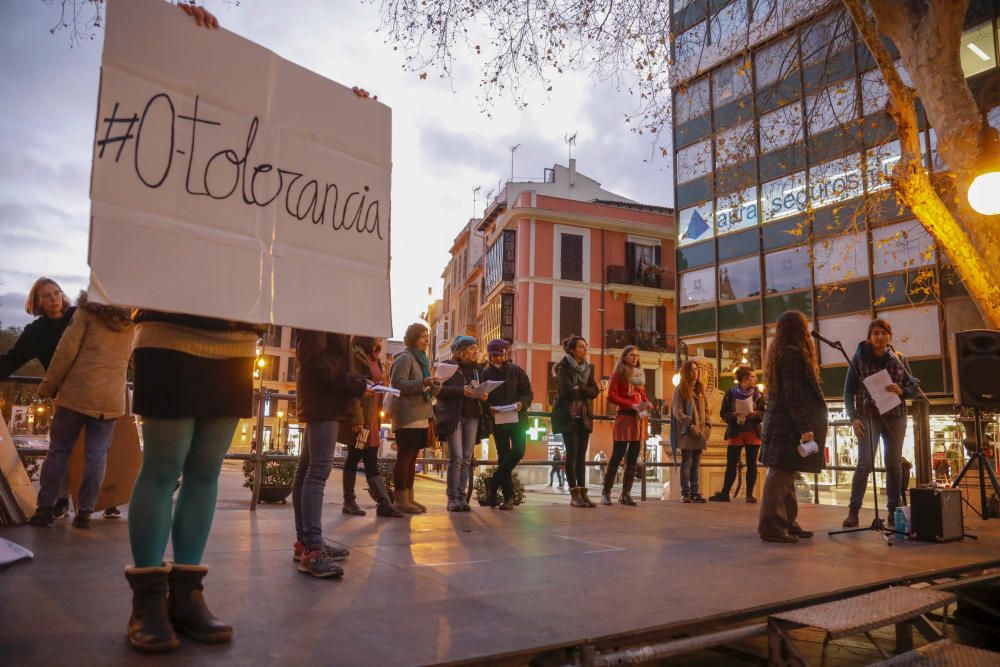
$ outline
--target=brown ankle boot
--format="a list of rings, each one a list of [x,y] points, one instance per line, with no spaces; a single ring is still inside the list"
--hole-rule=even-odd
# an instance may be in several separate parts
[[[200,565],[185,565],[174,563],[169,574],[169,614],[171,622],[176,630],[198,641],[209,643],[218,643],[230,641],[233,633],[233,627],[217,619],[208,608],[204,599],[202,581],[208,571],[208,567]]]
[[[576,487],[570,487],[571,501],[570,505],[573,507],[589,507],[583,499],[580,488]]]
[[[857,527],[859,524],[859,509],[849,508],[848,516],[844,520],[842,523],[842,527],[848,528]]]
[[[133,592],[132,611],[127,628],[128,640],[132,647],[141,652],[166,652],[174,650],[180,645],[168,616],[168,578],[170,566],[140,568],[127,566],[125,575]]]
[[[636,504],[630,495],[631,489],[634,481],[636,470],[635,466],[627,466],[624,472],[622,493],[619,499],[619,503],[628,506],[635,506]]]
[[[603,483],[601,497],[601,504],[608,506],[613,505],[610,496],[616,471],[613,474],[610,467],[606,473]]]

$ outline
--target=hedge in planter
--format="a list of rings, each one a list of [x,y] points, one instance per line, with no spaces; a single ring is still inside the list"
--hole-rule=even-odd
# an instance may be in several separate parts
[[[262,465],[261,490],[260,502],[283,502],[291,494],[298,461],[265,461]],[[243,486],[252,490],[254,483],[254,461],[248,460],[243,463],[244,482]]]
[[[481,505],[487,504],[487,487],[486,482],[495,472],[498,466],[491,466],[477,474],[474,480],[474,495]],[[514,497],[513,501],[515,505],[522,504],[525,497],[524,486],[520,481],[516,470],[512,475],[514,490]]]

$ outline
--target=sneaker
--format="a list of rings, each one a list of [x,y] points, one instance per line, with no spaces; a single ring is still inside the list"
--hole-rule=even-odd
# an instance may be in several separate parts
[[[505,499],[503,503],[498,506],[498,509],[506,511],[512,511],[515,506],[513,501]]]
[[[323,548],[325,555],[334,560],[344,560],[350,553],[348,549],[325,543]],[[293,560],[297,562],[301,561],[305,548],[304,544],[297,541],[294,545]]]
[[[681,499],[682,504],[683,503],[690,503],[693,501],[692,500],[691,496],[687,495],[683,495]]]
[[[60,519],[65,518],[68,514],[69,501],[68,498],[62,497],[63,498],[58,498],[52,508],[52,519]]]
[[[454,512],[459,512],[463,511],[463,506],[460,500],[449,499],[447,503],[447,511]]]
[[[708,498],[708,501],[717,502],[730,502],[730,496],[726,493],[719,492],[712,495]]]
[[[90,529],[90,512],[78,511],[75,515],[72,524],[73,527],[79,529]]]
[[[304,552],[297,567],[298,571],[309,574],[318,578],[338,578],[343,576],[344,572],[334,559],[326,555],[322,549],[315,549],[313,550]]]
[[[121,517],[121,512],[118,507],[108,507],[103,512],[103,517],[106,519],[113,519]]]
[[[691,501],[695,503],[705,503],[707,502],[705,498],[699,493],[697,494],[693,494],[691,498]]]
[[[746,503],[749,504],[757,504],[757,500],[754,496],[750,495],[749,494],[746,498]]]

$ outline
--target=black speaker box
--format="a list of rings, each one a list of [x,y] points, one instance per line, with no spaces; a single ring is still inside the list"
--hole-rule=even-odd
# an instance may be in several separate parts
[[[914,539],[935,542],[944,542],[962,539],[963,535],[962,497],[960,489],[948,488],[915,488],[910,490],[911,530]]]
[[[989,410],[1000,410],[1000,344],[1000,331],[995,330],[978,329],[955,332],[951,352],[954,399],[956,404],[965,407]]]

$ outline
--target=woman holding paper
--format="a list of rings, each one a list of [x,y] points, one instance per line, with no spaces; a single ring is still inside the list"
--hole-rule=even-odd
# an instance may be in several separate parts
[[[645,373],[641,367],[638,348],[629,344],[624,350],[612,374],[609,386],[607,400],[618,407],[613,428],[613,452],[604,475],[601,504],[612,505],[610,496],[620,463],[624,457],[626,464],[619,503],[629,506],[637,505],[630,496],[641,444],[644,439],[645,419],[653,405],[648,401],[645,389]]]
[[[590,435],[593,429],[593,399],[601,392],[594,379],[594,370],[587,360],[587,341],[580,336],[572,335],[563,341],[565,357],[554,366],[552,371],[557,381],[557,396],[552,409],[552,427],[554,432],[562,434],[566,451],[565,461],[567,478],[572,497],[571,507],[597,507],[587,496],[585,463]]]
[[[705,499],[700,492],[700,461],[702,453],[706,447],[711,428],[707,400],[704,387],[700,380],[700,368],[696,362],[689,360],[682,365],[679,373],[680,381],[674,392],[671,403],[671,431],[672,443],[675,439],[682,456],[680,473],[682,496],[682,503],[706,503]]]
[[[430,389],[434,381],[426,351],[429,345],[429,330],[421,322],[409,325],[404,335],[404,350],[394,358],[390,372],[391,386],[400,391],[400,396],[394,399],[389,410],[397,448],[397,457],[394,469],[395,506],[400,512],[412,514],[426,512],[426,507],[416,502],[413,497],[416,460],[421,450],[428,446],[428,432],[430,419],[433,414]]]
[[[763,541],[779,543],[795,543],[801,538],[812,538],[812,532],[802,529],[796,521],[798,507],[794,483],[799,472],[820,472],[823,462],[821,450],[825,441],[827,426],[827,407],[820,385],[817,358],[805,317],[800,311],[786,311],[777,319],[775,335],[768,348],[765,365],[765,377],[768,390],[768,399],[763,424],[762,463],[768,467],[759,516],[758,533]]]
[[[455,366],[448,369],[450,376],[440,384],[435,384],[432,391],[437,399],[434,409],[435,433],[440,441],[449,444],[449,464],[447,474],[447,511],[470,511],[467,494],[474,448],[478,440],[483,414],[483,401],[487,396],[478,386],[483,380],[481,370],[477,362],[478,350],[476,339],[470,336],[460,335],[451,343],[452,359],[439,367],[439,374],[448,366]]]
[[[761,442],[761,425],[765,408],[764,397],[756,385],[756,375],[753,369],[748,366],[740,366],[735,370],[736,385],[728,390],[722,400],[721,418],[727,425],[725,436],[727,443],[727,462],[722,491],[708,497],[709,502],[729,502],[732,485],[736,481],[738,466],[741,454],[745,448],[747,465],[746,478],[746,503],[757,503],[753,494],[757,478],[757,463]]]
[[[487,482],[487,495],[490,507],[498,505],[498,489],[503,489],[504,501],[498,508],[502,510],[512,510],[514,506],[513,470],[524,456],[526,445],[526,431],[528,424],[527,411],[533,400],[533,393],[528,376],[523,369],[508,359],[510,345],[505,339],[495,339],[487,345],[489,363],[482,373],[486,381],[500,381],[504,383],[489,394],[488,401],[492,418],[492,431],[498,455],[498,466],[492,477]]]
[[[853,366],[860,372],[860,377],[849,367],[845,382],[844,393],[845,408],[858,441],[858,462],[853,476],[848,515],[843,522],[843,527],[855,527],[859,525],[859,513],[866,490],[869,475],[873,470],[873,450],[879,439],[883,440],[883,454],[886,471],[886,491],[888,523],[892,525],[895,508],[899,505],[902,471],[902,447],[906,430],[906,405],[904,400],[896,399],[897,405],[881,414],[871,397],[867,384],[880,387],[883,395],[887,393],[906,399],[916,395],[915,388],[906,381],[911,376],[901,357],[895,355],[891,348],[892,325],[884,319],[875,319],[869,325],[866,339],[858,344],[853,359]]]

